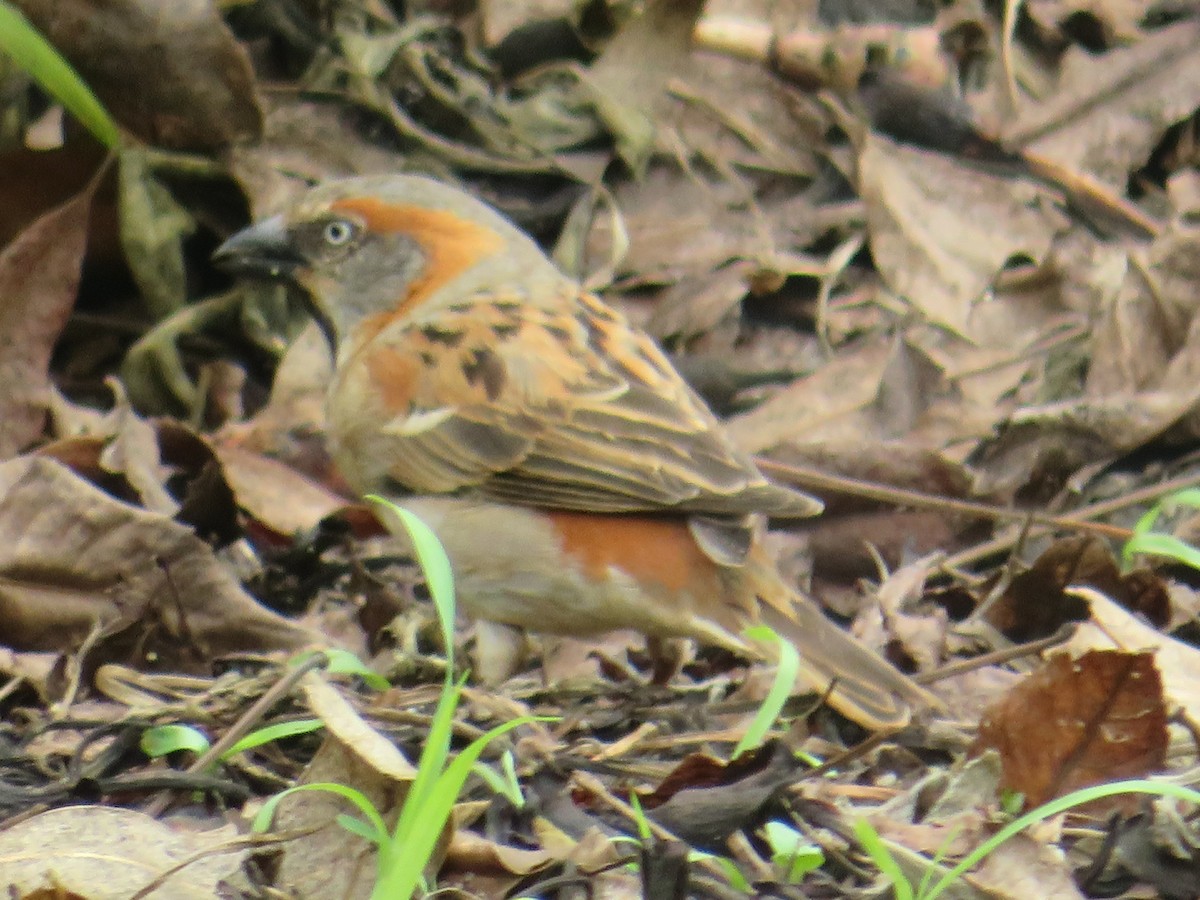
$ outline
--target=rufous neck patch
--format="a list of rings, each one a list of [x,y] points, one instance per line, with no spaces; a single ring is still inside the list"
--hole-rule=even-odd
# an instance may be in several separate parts
[[[388,203],[372,196],[341,200],[331,204],[332,211],[360,218],[368,229],[374,232],[406,235],[420,247],[426,258],[426,264],[422,273],[411,285],[399,313],[403,313],[483,259],[502,250],[505,243],[503,236],[492,229],[450,212],[408,204]]]

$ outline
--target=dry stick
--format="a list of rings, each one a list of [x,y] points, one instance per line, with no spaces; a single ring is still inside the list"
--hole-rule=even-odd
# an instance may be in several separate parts
[[[930,672],[914,674],[910,676],[917,684],[925,685],[988,666],[999,665],[1014,659],[1039,653],[1069,640],[1075,631],[1075,623],[1068,623],[1049,636],[944,665]]]
[[[1125,508],[1152,503],[1165,495],[1189,488],[1200,486],[1200,473],[1192,473],[1129,492],[1119,497],[1076,509],[1073,514],[1081,521],[1113,513]],[[1018,539],[1018,533],[1009,533],[948,557],[942,563],[943,568],[950,569],[966,566],[995,554],[1008,551]],[[1128,539],[1130,532],[1126,531],[1124,539]]]
[[[1033,524],[1062,529],[1087,532],[1118,540],[1128,540],[1132,533],[1129,529],[1079,518],[1048,515],[1003,507],[985,503],[944,497],[859,479],[834,475],[811,468],[759,458],[757,462],[760,470],[806,489],[829,491],[907,507],[930,509],[962,514],[970,517],[1006,521],[1029,521]],[[1200,476],[1193,476],[1193,480],[1200,483]],[[1086,510],[1093,515],[1094,506]]]
[[[726,840],[726,846],[735,862],[741,862],[743,870],[750,870],[752,882],[770,882],[775,875],[773,867],[762,858],[753,847],[742,831],[738,830],[729,835]]]
[[[283,675],[253,704],[239,718],[209,749],[195,760],[185,771],[191,773],[200,772],[217,762],[221,756],[256,726],[270,708],[291,692],[302,677],[312,670],[326,665],[328,660],[324,653],[318,652],[313,654],[298,664],[287,669]],[[165,791],[152,798],[142,811],[153,818],[161,815],[170,801],[170,793]]]
[[[810,781],[821,777],[831,771],[845,766],[850,762],[862,757],[893,737],[901,730],[895,728],[885,731],[875,732],[864,740],[803,773],[803,779]]]

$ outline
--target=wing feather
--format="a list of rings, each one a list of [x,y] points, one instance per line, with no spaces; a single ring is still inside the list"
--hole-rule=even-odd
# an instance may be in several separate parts
[[[768,483],[746,454],[736,448],[712,415],[651,340],[594,297],[574,297],[566,314],[523,305],[510,298],[482,295],[469,302],[434,311],[419,319],[391,323],[344,362],[338,377],[366,379],[377,373],[405,372],[411,383],[391,387],[386,409],[331,409],[343,471],[355,473],[359,490],[377,489],[385,479],[419,493],[472,489],[504,501],[580,510],[621,512],[675,510],[731,517],[757,511],[778,515],[809,515],[820,507],[811,497]],[[343,403],[347,396],[377,399],[382,391],[338,391]],[[377,423],[382,415],[385,427],[349,427],[353,423]]]

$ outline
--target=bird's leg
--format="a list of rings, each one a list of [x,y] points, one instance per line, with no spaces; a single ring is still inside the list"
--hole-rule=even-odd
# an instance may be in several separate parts
[[[475,639],[473,655],[475,677],[483,684],[498,685],[514,675],[524,663],[529,645],[524,630],[516,627],[479,618],[475,623]]]
[[[653,636],[646,636],[646,650],[652,661],[651,683],[659,686],[667,684],[693,656],[692,642],[685,638]]]

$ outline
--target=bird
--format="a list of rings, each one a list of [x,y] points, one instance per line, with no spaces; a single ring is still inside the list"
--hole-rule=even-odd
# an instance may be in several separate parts
[[[768,480],[650,338],[604,300],[561,271],[534,240],[494,208],[457,186],[418,174],[396,173],[329,180],[307,189],[278,212],[233,234],[214,253],[214,263],[233,275],[287,283],[300,290],[335,359],[326,402],[330,453],[352,490],[397,499],[428,523],[446,548],[461,606],[477,624],[475,671],[484,681],[501,682],[521,665],[526,632],[589,636],[625,627],[643,632],[655,653],[687,638],[760,657],[763,651],[743,635],[747,626],[765,623],[800,651],[802,681],[850,719],[875,730],[902,727],[918,709],[937,705],[928,692],[825,616],[814,600],[785,582],[762,542],[764,519],[812,517],[823,508],[817,498]]]

